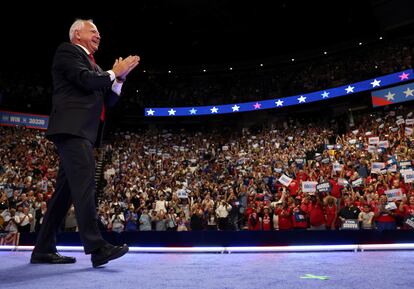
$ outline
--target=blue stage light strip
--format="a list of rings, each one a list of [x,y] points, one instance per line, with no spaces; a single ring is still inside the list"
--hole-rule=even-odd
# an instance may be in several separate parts
[[[290,246],[257,246],[235,247],[130,247],[130,252],[139,253],[244,253],[249,252],[253,253],[266,252],[304,252],[343,251],[354,251],[387,250],[414,250],[414,243],[398,243],[394,244],[371,244],[337,245],[312,245]],[[0,251],[32,251],[35,246],[16,246],[4,245],[0,247]],[[57,251],[68,251],[83,252],[84,248],[81,246],[57,246]]]
[[[414,79],[413,68],[399,72],[390,74],[359,82],[309,93],[281,98],[277,98],[268,100],[259,100],[250,102],[203,106],[173,107],[160,107],[144,108],[145,116],[150,117],[162,117],[211,115],[235,113],[241,112],[279,108],[310,103],[349,95],[365,91],[375,90],[386,86],[409,81]]]

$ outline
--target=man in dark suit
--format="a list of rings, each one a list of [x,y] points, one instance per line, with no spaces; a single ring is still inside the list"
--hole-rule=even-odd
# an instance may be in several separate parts
[[[138,56],[129,56],[125,59],[117,58],[111,70],[103,71],[95,62],[93,55],[98,49],[101,37],[97,28],[91,20],[76,20],[71,27],[69,33],[71,43],[64,43],[59,46],[54,57],[52,69],[53,83],[53,104],[46,136],[55,143],[60,158],[60,162],[55,191],[49,203],[31,258],[31,263],[45,263],[60,264],[77,262],[75,258],[63,256],[57,253],[56,246],[56,234],[66,215],[72,203],[74,204],[81,239],[83,243],[85,254],[91,254],[92,267],[98,267],[125,254],[128,250],[128,245],[114,246],[106,242],[102,237],[98,228],[95,199],[95,163],[93,148],[96,142],[100,142],[102,131],[98,128],[103,126],[105,107],[115,104],[121,92],[123,82],[130,71],[136,67],[140,60]]]

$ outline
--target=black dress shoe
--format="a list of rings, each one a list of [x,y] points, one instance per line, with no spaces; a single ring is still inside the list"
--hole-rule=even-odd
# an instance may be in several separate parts
[[[125,244],[121,246],[114,246],[110,244],[107,244],[94,252],[91,254],[91,258],[92,264],[94,268],[101,266],[109,262],[110,261],[120,257],[127,253],[129,249],[127,245]]]
[[[45,263],[48,264],[67,264],[74,263],[76,262],[76,258],[72,257],[63,256],[58,253],[43,253],[33,252],[31,256],[30,263],[35,264]]]

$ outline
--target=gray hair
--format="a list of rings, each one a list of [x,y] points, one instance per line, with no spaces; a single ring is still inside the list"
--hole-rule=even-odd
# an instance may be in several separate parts
[[[72,43],[74,36],[76,30],[80,30],[84,27],[84,23],[86,22],[90,22],[93,23],[93,20],[91,19],[86,19],[88,20],[82,19],[76,19],[70,28],[69,33],[69,38]]]

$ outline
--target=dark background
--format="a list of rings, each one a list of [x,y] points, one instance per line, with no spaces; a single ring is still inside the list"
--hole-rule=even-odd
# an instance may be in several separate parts
[[[201,67],[212,64],[229,65],[243,61],[258,60],[276,56],[290,59],[304,52],[329,50],[333,46],[344,44],[363,42],[386,34],[412,21],[414,17],[414,2],[407,0],[385,1],[381,0],[297,1],[174,0],[168,1],[151,1],[79,2],[69,2],[57,1],[53,4],[26,3],[10,3],[8,8],[3,7],[0,20],[0,26],[2,38],[1,70],[33,71],[49,73],[53,53],[60,42],[68,41],[68,29],[76,17],[92,18],[97,26],[102,36],[100,49],[96,56],[97,61],[106,69],[111,65],[115,57],[137,54],[143,59],[139,69],[173,69],[188,65]]]

